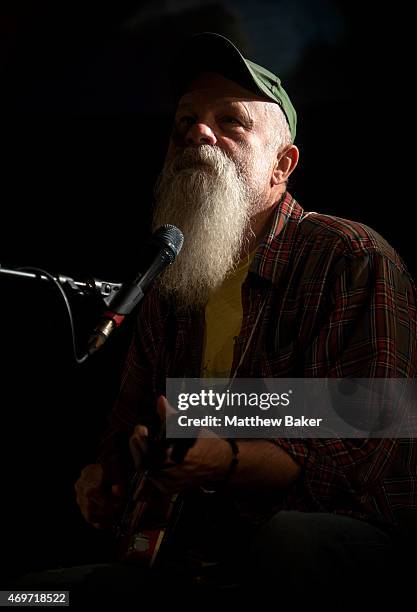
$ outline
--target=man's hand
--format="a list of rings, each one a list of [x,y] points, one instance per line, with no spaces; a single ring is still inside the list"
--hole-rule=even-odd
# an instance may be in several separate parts
[[[114,484],[110,487],[106,487],[103,481],[103,467],[99,464],[89,464],[82,471],[79,479],[75,484],[76,498],[82,514],[87,522],[97,528],[104,529],[112,526],[115,519],[122,509],[123,502],[126,492],[125,484]]]
[[[154,467],[148,466],[149,479],[162,494],[167,495],[181,491],[187,488],[203,486],[222,481],[229,471],[233,457],[233,453],[230,444],[210,430],[204,429],[205,437],[198,437],[186,454],[182,462],[176,463],[171,459],[172,448],[167,451],[163,460]],[[276,495],[287,489],[299,478],[301,471],[300,465],[282,448],[272,440],[254,439],[254,440],[238,440],[239,453],[237,467],[228,483],[235,490],[244,494],[263,493]],[[130,446],[135,462],[139,469],[144,466],[149,446],[148,431],[146,427],[138,424],[130,440]],[[157,406],[157,410],[162,422],[168,417],[175,414],[175,410],[170,406],[165,397],[159,396]]]
[[[171,458],[171,449],[168,450],[162,464],[150,469],[149,477],[152,482],[162,493],[168,495],[192,487],[196,487],[221,480],[228,471],[232,458],[232,451],[228,442],[220,438],[210,431],[210,437],[197,437],[196,441],[186,454],[182,462],[177,464]],[[130,447],[136,466],[143,465],[148,445],[148,431],[146,427],[138,424],[130,440]],[[164,396],[159,396],[157,406],[157,410],[163,424],[165,419],[175,412]]]

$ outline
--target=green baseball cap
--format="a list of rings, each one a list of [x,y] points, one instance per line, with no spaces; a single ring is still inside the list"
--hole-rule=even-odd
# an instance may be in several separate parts
[[[238,48],[227,38],[211,31],[192,35],[179,50],[171,65],[171,76],[174,92],[177,98],[183,94],[188,84],[200,73],[209,71],[216,72],[237,83],[249,90],[266,97],[279,105],[286,117],[293,142],[295,138],[297,118],[295,110],[288,95],[282,86],[279,78],[270,71],[243,57]]]

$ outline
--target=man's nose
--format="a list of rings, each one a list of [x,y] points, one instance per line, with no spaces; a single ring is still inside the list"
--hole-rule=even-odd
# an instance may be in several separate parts
[[[203,123],[194,123],[190,128],[186,136],[186,145],[200,145],[204,144],[215,145],[217,141],[216,137],[213,131],[207,124]]]

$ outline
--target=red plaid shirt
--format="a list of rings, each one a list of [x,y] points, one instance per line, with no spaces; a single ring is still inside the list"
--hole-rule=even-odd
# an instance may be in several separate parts
[[[270,232],[258,249],[242,290],[243,324],[234,349],[232,372],[237,368],[261,307],[262,315],[237,374],[238,377],[415,377],[417,366],[417,295],[415,287],[400,257],[386,241],[373,230],[359,223],[327,215],[305,212],[287,192],[278,204]],[[415,440],[393,439],[277,439],[276,443],[286,450],[302,467],[301,475],[292,488],[283,495],[272,510],[293,509],[347,514],[373,522],[395,524],[397,510],[417,508],[417,445]],[[176,316],[169,304],[160,300],[156,286],[142,302],[136,334],[127,357],[119,396],[109,419],[109,426],[103,440],[99,459],[115,476],[129,467],[128,438],[135,423],[149,421],[155,414],[156,396],[165,391],[165,377],[200,377],[205,313]]]

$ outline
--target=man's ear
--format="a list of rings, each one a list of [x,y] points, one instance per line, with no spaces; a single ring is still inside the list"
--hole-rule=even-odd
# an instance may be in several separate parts
[[[298,163],[299,155],[299,149],[294,145],[290,145],[278,154],[275,162],[271,178],[271,185],[279,185],[286,182]]]

